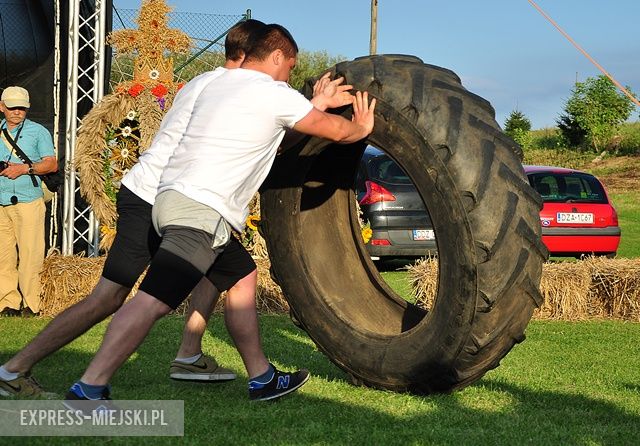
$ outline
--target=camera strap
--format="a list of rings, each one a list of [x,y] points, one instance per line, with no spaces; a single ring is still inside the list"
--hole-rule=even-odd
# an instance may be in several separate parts
[[[11,145],[16,154],[22,161],[32,167],[32,163],[28,156],[26,155],[11,136],[6,127],[2,129],[3,139]],[[35,187],[39,187],[36,179],[34,174],[29,175],[34,186]],[[21,128],[17,135],[17,137],[22,129]]]

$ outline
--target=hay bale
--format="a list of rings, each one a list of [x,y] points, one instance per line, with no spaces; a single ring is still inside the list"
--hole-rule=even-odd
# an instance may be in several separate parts
[[[41,294],[42,302],[40,315],[48,317],[53,317],[84,298],[92,291],[101,275],[105,259],[104,256],[89,258],[82,256],[63,256],[56,254],[52,254],[45,259],[41,279],[42,289]],[[258,271],[258,279],[256,297],[258,311],[265,313],[285,313],[289,311],[289,307],[280,288],[271,278],[269,269],[270,265],[269,259],[255,259]],[[187,300],[175,312],[179,314],[184,314],[188,305]],[[217,312],[222,310],[225,294],[224,292],[216,307]],[[129,296],[130,297],[135,293],[143,276],[141,276]]]
[[[544,299],[543,305],[534,311],[534,317],[542,319],[575,320],[606,318],[640,321],[640,259],[611,259],[591,257],[577,262],[545,263],[543,267],[540,289]],[[429,309],[433,304],[437,291],[438,270],[437,259],[425,259],[408,268],[410,281],[418,304]]]
[[[541,284],[541,291],[545,300],[542,306],[533,313],[536,318],[571,320],[582,320],[590,318],[610,318],[636,321],[640,322],[640,259],[619,259],[589,258],[578,262],[544,263]],[[90,293],[100,277],[105,257],[89,258],[79,256],[67,257],[54,254],[46,258],[41,276],[42,286],[42,316],[52,317],[82,299]],[[432,306],[437,292],[438,280],[438,264],[436,259],[424,259],[409,267],[408,274],[417,304],[427,309]],[[270,264],[269,259],[256,259],[258,278],[256,297],[258,311],[264,313],[285,313],[289,311],[289,307],[280,288],[272,279],[269,272]],[[224,292],[215,311],[223,311]],[[176,311],[182,315],[186,310],[186,303]]]
[[[640,259],[620,259],[590,258],[584,262],[590,268],[592,283],[589,293],[590,309],[590,314],[595,317],[640,321]]]
[[[589,316],[588,307],[588,295],[591,282],[591,273],[580,261],[573,263],[544,263],[543,268],[540,289],[545,301],[540,308],[534,311],[534,317],[539,318],[561,319],[566,320],[580,320],[585,319]]]
[[[82,256],[64,256],[57,254],[53,254],[45,258],[41,278],[41,316],[53,317],[64,310],[87,296],[95,286],[101,274],[104,262],[104,257],[87,258]]]
[[[407,268],[410,282],[412,287],[416,305],[428,310],[432,307],[436,297],[438,282],[438,261],[434,258],[425,258],[419,260],[415,263]]]
[[[258,279],[256,299],[258,310],[265,313],[289,313],[289,306],[279,285],[274,282],[270,273],[270,261],[267,259],[255,259],[258,271]]]

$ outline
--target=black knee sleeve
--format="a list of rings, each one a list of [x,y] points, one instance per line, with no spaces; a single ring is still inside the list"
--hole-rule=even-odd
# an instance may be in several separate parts
[[[204,275],[197,268],[187,261],[180,257],[170,252],[160,248],[152,260],[150,266],[144,279],[140,286],[140,290],[145,292],[165,303],[173,309],[175,309],[184,301],[191,291],[201,279]]]

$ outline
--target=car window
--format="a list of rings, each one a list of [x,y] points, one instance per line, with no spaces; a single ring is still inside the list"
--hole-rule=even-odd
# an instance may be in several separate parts
[[[398,164],[388,157],[384,156],[378,156],[380,157],[371,158],[368,163],[368,170],[372,180],[379,180],[383,182],[397,184],[412,184],[410,177],[406,174]]]
[[[529,181],[531,185],[542,197],[544,202],[607,203],[607,199],[603,188],[599,181],[592,175],[581,173],[560,173],[546,172],[544,173],[533,173],[528,175]]]
[[[359,194],[367,189],[365,184],[366,178],[366,173],[365,173],[363,165],[361,164],[358,168],[355,180],[355,188],[356,194]]]

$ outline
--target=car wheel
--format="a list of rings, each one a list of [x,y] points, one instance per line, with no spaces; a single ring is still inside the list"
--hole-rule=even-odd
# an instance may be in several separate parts
[[[349,146],[338,145],[313,137],[278,156],[261,195],[261,229],[267,241],[274,279],[279,283],[297,319],[322,352],[351,376],[353,382],[390,390],[423,393],[453,391],[475,381],[498,363],[522,339],[533,310],[543,302],[539,291],[542,263],[549,255],[540,238],[539,211],[542,205],[539,195],[530,188],[522,170],[520,148],[500,131],[490,103],[466,90],[454,72],[426,64],[413,56],[369,56],[336,65],[331,72],[378,99],[375,127],[367,142],[385,151],[408,173],[428,208],[437,239],[439,271],[437,297],[428,312],[403,300],[384,283],[362,244],[354,202],[353,181],[366,142]],[[340,112],[350,119],[350,108]]]

